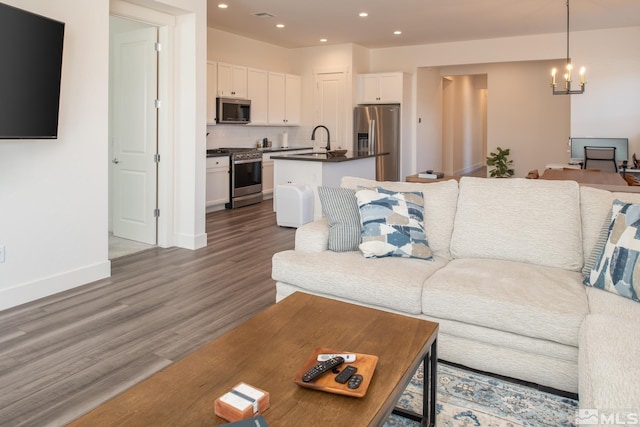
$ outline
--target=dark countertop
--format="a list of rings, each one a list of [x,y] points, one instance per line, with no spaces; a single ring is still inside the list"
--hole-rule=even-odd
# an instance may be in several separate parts
[[[349,151],[345,155],[339,156],[330,156],[325,153],[317,153],[297,154],[281,155],[271,156],[271,159],[298,160],[305,161],[310,161],[334,163],[357,160],[381,156],[390,154],[387,152],[373,154],[353,152]]]
[[[307,147],[300,147],[278,148],[259,148],[258,151],[265,153],[272,153],[291,152],[313,149],[313,146]],[[214,149],[207,149],[207,157],[228,157],[230,153],[221,153]]]
[[[227,153],[222,153],[216,152],[213,150],[207,150],[207,158],[214,157],[229,157],[229,154]]]
[[[277,148],[259,148],[258,150],[264,152],[262,153],[290,152],[313,149],[313,145],[308,147],[299,147]]]

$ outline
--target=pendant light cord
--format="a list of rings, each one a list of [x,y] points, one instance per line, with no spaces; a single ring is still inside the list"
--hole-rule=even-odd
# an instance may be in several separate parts
[[[570,25],[570,19],[569,17],[570,13],[569,0],[566,1],[567,9],[567,65],[571,63],[570,60],[569,39],[570,35],[569,31]]]

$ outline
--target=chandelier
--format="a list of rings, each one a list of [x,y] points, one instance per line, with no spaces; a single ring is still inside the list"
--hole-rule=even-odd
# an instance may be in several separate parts
[[[584,93],[586,83],[585,78],[585,69],[583,66],[580,70],[580,78],[579,89],[571,90],[571,84],[572,80],[571,73],[573,68],[570,57],[569,50],[569,25],[570,21],[569,0],[566,1],[567,13],[567,46],[566,67],[564,77],[564,89],[559,90],[557,89],[556,78],[557,69],[555,67],[551,72],[551,86],[553,91],[553,95],[567,95],[580,94]]]

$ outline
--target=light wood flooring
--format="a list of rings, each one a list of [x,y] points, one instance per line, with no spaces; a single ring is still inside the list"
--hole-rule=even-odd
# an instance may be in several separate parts
[[[207,214],[208,247],[194,251],[176,248],[163,249],[157,247],[112,261],[112,277],[11,309],[0,312],[0,426],[54,426],[63,425],[227,331],[275,302],[275,283],[271,278],[271,257],[275,252],[293,248],[295,229],[277,227],[270,200],[260,204]]]

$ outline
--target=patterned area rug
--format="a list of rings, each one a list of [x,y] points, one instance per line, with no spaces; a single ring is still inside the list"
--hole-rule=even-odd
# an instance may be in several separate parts
[[[501,427],[536,426],[562,426],[573,427],[576,412],[578,408],[578,401],[540,391],[526,386],[508,382],[484,375],[464,370],[448,365],[440,363],[438,367],[438,380],[436,425],[450,427],[456,426]],[[400,400],[397,406],[422,414],[422,396],[423,370],[421,365]],[[410,427],[419,426],[419,423],[394,415],[385,422],[384,427]]]

